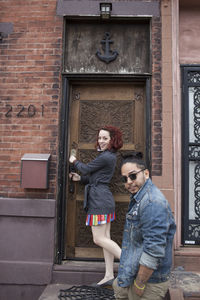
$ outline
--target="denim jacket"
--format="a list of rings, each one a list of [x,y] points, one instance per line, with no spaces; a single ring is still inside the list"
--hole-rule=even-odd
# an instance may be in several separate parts
[[[174,220],[169,204],[159,189],[152,183],[151,179],[148,179],[139,191],[135,195],[131,195],[130,202],[125,224],[123,236],[122,249],[118,273],[118,282],[119,286],[124,287],[130,286],[136,277],[139,269],[140,264],[145,266],[154,270],[148,282],[151,283],[157,283],[165,281],[169,279],[170,271],[172,263],[172,248],[174,235],[176,230],[176,226]]]

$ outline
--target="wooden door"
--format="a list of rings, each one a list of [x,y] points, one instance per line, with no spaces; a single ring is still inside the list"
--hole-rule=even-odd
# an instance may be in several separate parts
[[[112,238],[121,246],[121,242],[125,216],[129,200],[129,196],[120,181],[120,173],[119,166],[121,152],[135,150],[145,152],[145,130],[146,126],[145,109],[145,85],[141,83],[122,83],[118,82],[106,83],[93,83],[76,83],[71,86],[70,99],[70,113],[69,136],[69,149],[77,147],[78,159],[86,163],[95,158],[97,154],[94,147],[96,139],[97,130],[104,125],[112,125],[118,127],[122,130],[124,145],[122,149],[118,155],[118,161],[115,173],[112,181],[110,187],[116,202],[116,221],[112,222],[111,230]],[[84,186],[79,183],[71,183],[68,181],[66,200],[66,235],[65,254],[66,258],[99,258],[103,257],[102,251],[99,247],[95,246],[92,240],[91,228],[85,226],[86,215],[83,209]]]

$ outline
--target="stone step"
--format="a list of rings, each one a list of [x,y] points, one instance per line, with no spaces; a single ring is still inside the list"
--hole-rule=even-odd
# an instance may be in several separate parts
[[[60,265],[54,265],[53,270],[52,281],[51,283],[69,284],[71,285],[75,283],[77,285],[88,285],[92,283],[100,281],[104,276],[105,269],[105,265],[104,262],[80,261],[67,261],[65,262],[64,262]],[[115,276],[117,275],[118,265],[118,263],[114,263],[114,266]]]

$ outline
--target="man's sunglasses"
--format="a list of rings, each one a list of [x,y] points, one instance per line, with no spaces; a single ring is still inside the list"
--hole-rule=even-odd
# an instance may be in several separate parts
[[[136,180],[137,176],[137,174],[145,170],[146,169],[141,169],[141,170],[135,173],[132,173],[127,176],[122,176],[121,179],[123,183],[127,183],[128,179],[129,178],[131,178],[129,179],[133,181]]]

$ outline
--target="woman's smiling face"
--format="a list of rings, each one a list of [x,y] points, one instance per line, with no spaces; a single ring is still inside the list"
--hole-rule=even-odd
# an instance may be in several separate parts
[[[111,139],[109,131],[105,130],[100,130],[98,137],[98,142],[100,149],[100,150],[104,151],[107,150]]]

